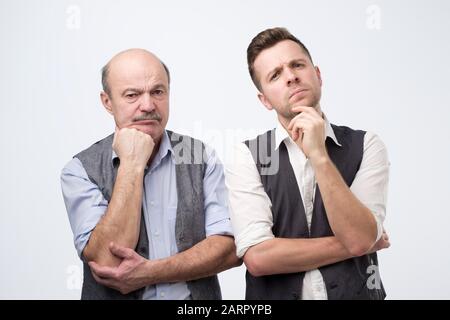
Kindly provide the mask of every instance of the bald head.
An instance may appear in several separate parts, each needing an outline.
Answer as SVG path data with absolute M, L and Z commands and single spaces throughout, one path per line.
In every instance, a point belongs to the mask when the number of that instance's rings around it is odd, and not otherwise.
M 120 76 L 121 77 L 125 74 L 129 75 L 131 70 L 134 68 L 140 69 L 144 66 L 155 69 L 155 72 L 162 68 L 166 74 L 168 86 L 170 83 L 170 75 L 169 70 L 165 64 L 154 54 L 144 49 L 129 49 L 116 54 L 102 69 L 102 83 L 103 91 L 111 96 L 110 77 Z

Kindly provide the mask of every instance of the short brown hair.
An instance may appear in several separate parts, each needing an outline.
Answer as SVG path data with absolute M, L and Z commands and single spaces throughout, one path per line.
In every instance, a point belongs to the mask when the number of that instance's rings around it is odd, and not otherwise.
M 249 72 L 253 82 L 258 89 L 261 90 L 261 86 L 259 81 L 256 76 L 254 68 L 254 63 L 258 55 L 264 50 L 274 46 L 278 43 L 285 40 L 289 40 L 293 41 L 299 45 L 304 51 L 312 62 L 311 56 L 308 50 L 304 44 L 298 39 L 294 36 L 285 28 L 279 27 L 268 29 L 261 32 L 254 37 L 249 45 L 247 49 L 247 60 Z

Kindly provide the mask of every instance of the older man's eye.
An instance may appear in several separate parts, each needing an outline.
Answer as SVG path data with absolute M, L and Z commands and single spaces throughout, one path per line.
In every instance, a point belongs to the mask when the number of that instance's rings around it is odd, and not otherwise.
M 135 93 L 130 93 L 125 95 L 127 96 L 125 97 L 129 98 L 133 98 L 137 97 L 137 94 Z
M 154 91 L 153 94 L 157 95 L 161 95 L 164 94 L 164 91 L 160 89 L 158 89 Z

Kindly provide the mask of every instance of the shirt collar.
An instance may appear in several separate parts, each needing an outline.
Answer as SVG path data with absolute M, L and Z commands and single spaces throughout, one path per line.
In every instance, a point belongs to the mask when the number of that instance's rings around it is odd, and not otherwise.
M 165 156 L 166 156 L 170 151 L 172 160 L 174 160 L 174 158 L 173 149 L 169 138 L 166 130 L 165 129 L 162 135 L 161 142 L 158 151 L 153 160 L 151 164 L 152 168 L 158 165 Z M 112 159 L 113 165 L 116 160 L 114 159 L 118 159 L 118 157 L 114 150 L 112 150 Z
M 275 136 L 276 148 L 277 150 L 281 143 L 287 139 L 291 139 L 288 133 L 278 120 L 277 122 L 277 126 L 275 132 Z M 324 113 L 321 114 L 323 114 L 323 118 L 325 122 L 325 132 L 326 138 L 328 137 L 332 139 L 336 144 L 337 145 L 341 147 L 342 146 L 339 142 L 336 137 L 333 129 L 329 121 Z

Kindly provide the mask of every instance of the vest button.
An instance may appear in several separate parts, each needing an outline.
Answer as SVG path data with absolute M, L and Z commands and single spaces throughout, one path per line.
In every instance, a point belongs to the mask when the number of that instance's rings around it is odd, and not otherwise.
M 299 294 L 295 292 L 293 293 L 292 294 L 293 298 L 296 300 L 300 299 L 299 298 Z

